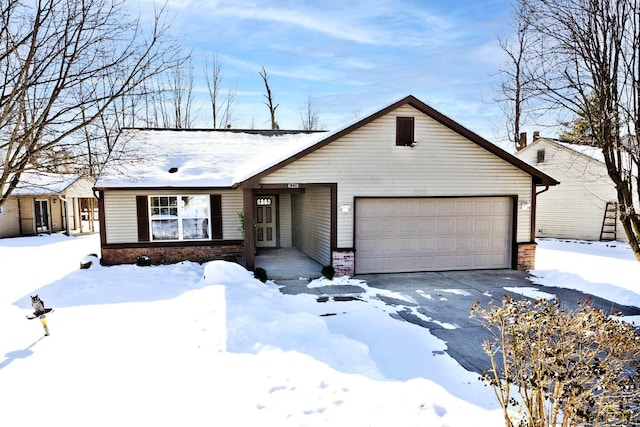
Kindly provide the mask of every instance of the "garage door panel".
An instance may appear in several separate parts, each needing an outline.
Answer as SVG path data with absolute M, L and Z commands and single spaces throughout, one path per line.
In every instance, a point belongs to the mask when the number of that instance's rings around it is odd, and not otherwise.
M 436 227 L 436 218 L 428 218 L 420 217 L 418 220 L 418 227 L 416 231 L 422 236 L 425 236 L 430 234 Z
M 461 217 L 463 218 L 458 218 L 455 223 L 456 230 L 455 231 L 456 235 L 461 234 L 463 233 L 468 234 L 472 233 L 474 231 L 473 222 L 474 222 L 472 218 Z
M 454 247 L 454 239 L 451 237 L 441 237 L 437 239 L 436 248 L 437 251 L 451 251 Z
M 511 264 L 512 203 L 509 197 L 486 198 L 364 199 L 356 201 L 356 273 L 427 271 L 491 268 L 509 268 Z
M 409 218 L 405 219 L 404 220 L 399 222 L 398 227 L 398 232 L 401 233 L 414 233 L 418 231 L 418 221 L 414 216 L 413 218 Z
M 432 231 L 439 235 L 451 235 L 455 230 L 455 219 L 451 218 L 438 218 L 436 221 L 436 229 Z

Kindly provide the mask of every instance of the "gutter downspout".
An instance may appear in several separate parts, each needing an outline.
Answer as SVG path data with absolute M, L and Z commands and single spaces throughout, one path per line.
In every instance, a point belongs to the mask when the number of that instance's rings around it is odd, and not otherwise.
M 538 192 L 536 192 L 536 196 L 537 196 L 549 190 L 550 188 L 551 187 L 547 185 L 544 189 Z

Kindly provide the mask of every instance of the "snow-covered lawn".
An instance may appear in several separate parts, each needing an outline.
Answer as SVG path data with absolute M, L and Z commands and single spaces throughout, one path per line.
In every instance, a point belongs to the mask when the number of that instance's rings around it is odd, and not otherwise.
M 57 426 L 317 426 L 501 426 L 503 422 L 490 390 L 441 350 L 447 346 L 423 328 L 391 318 L 387 307 L 370 294 L 361 301 L 317 303 L 313 295 L 282 295 L 274 283 L 261 284 L 238 265 L 222 262 L 145 267 L 128 266 L 104 267 L 94 264 L 89 270 L 79 270 L 80 260 L 87 254 L 99 252 L 98 235 L 71 238 L 57 235 L 0 240 L 0 426 L 29 426 L 42 422 Z M 612 299 L 619 304 L 640 306 L 640 266 L 626 245 L 545 240 L 538 245 L 536 283 L 576 288 Z M 25 320 L 30 307 L 29 295 L 37 293 L 56 310 L 47 317 L 51 336 L 44 338 L 39 320 Z

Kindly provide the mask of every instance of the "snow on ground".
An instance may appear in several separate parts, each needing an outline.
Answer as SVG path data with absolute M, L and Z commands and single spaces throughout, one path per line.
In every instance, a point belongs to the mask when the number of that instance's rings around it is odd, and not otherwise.
M 312 295 L 282 295 L 274 282 L 261 283 L 236 264 L 217 261 L 203 265 L 187 262 L 165 266 L 139 267 L 129 265 L 106 267 L 95 264 L 89 269 L 79 270 L 79 263 L 88 254 L 100 252 L 98 235 L 72 238 L 57 235 L 0 240 L 0 332 L 0 426 L 29 426 L 41 418 L 54 425 L 77 426 L 169 426 L 222 425 L 313 426 L 317 425 L 382 426 L 493 426 L 504 425 L 490 390 L 442 351 L 447 347 L 426 329 L 391 318 L 391 309 L 368 292 L 360 301 L 318 303 Z M 633 278 L 640 277 L 640 266 L 626 245 L 545 240 L 538 246 L 535 283 L 579 288 L 627 304 L 640 305 L 640 296 Z M 46 318 L 52 335 L 44 338 L 39 320 L 25 320 L 30 307 L 29 295 L 37 293 L 57 310 Z M 355 279 L 339 278 L 342 284 Z M 321 280 L 309 286 L 324 286 Z

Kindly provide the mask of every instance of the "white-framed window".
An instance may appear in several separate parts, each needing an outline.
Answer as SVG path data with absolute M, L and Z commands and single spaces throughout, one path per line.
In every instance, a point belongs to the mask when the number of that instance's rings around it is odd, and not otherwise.
M 161 196 L 149 196 L 149 212 L 151 241 L 180 240 L 201 240 L 210 239 L 211 233 L 210 208 L 209 195 L 165 195 Z

